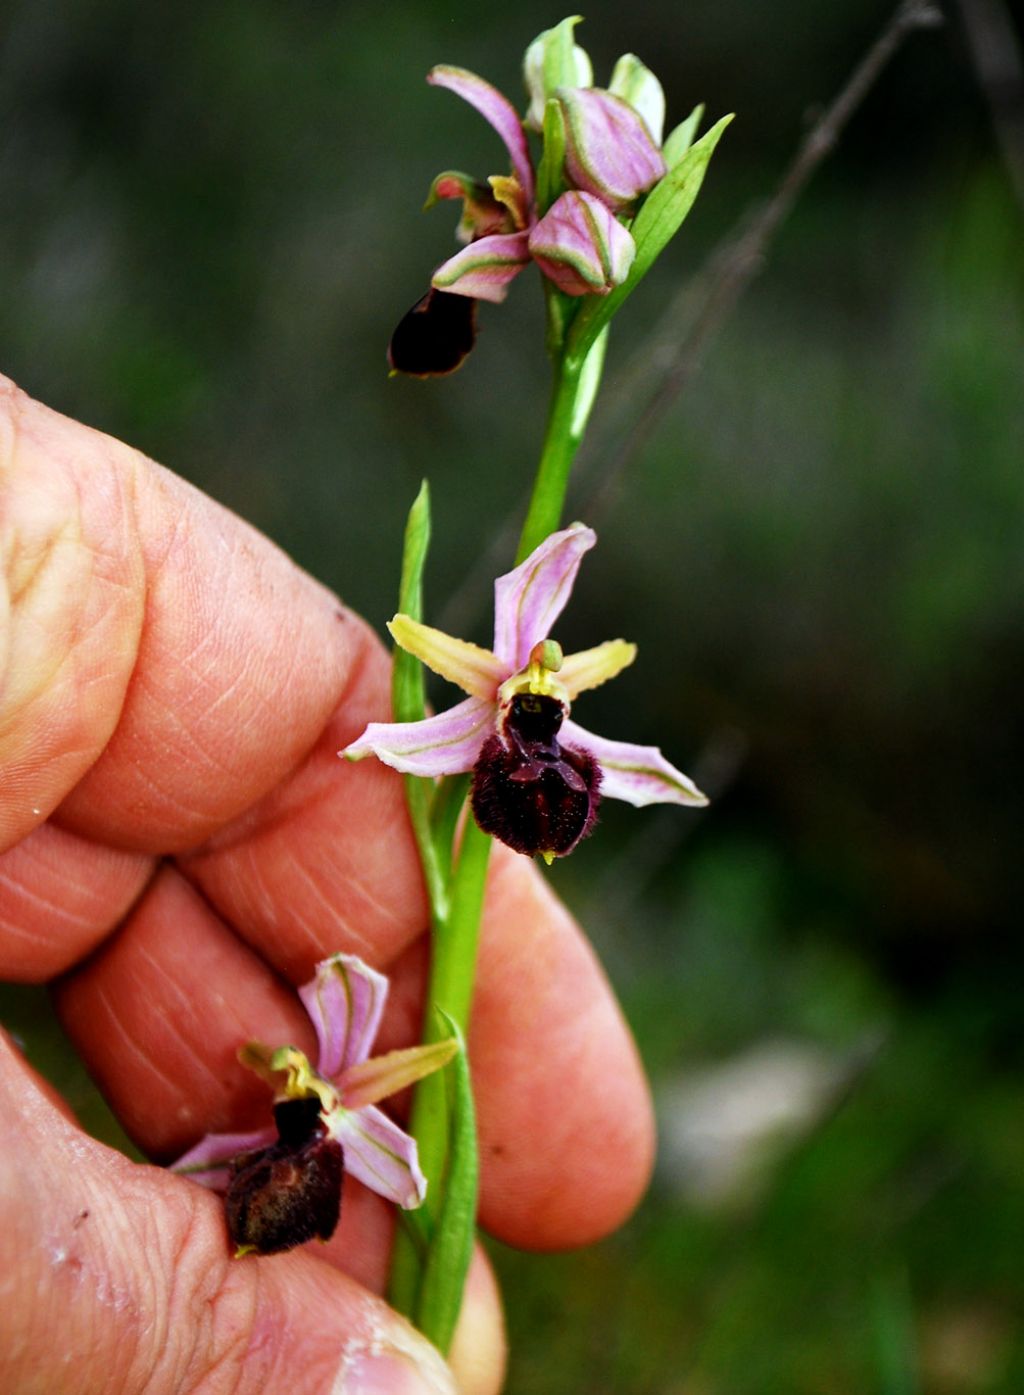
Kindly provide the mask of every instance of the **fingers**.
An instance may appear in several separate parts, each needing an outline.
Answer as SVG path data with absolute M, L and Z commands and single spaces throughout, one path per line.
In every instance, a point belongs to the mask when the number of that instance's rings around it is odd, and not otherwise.
M 29 401 L 5 379 L 0 379 L 0 553 L 3 558 L 0 653 L 4 668 L 0 722 L 0 848 L 11 846 L 59 806 L 62 825 L 89 838 L 151 853 L 194 845 L 277 783 L 311 747 L 373 641 L 366 628 L 257 532 L 133 450 Z
M 502 1239 L 525 1248 L 559 1248 L 588 1243 L 620 1225 L 637 1205 L 649 1180 L 654 1154 L 653 1115 L 646 1080 L 635 1046 L 590 945 L 545 881 L 520 856 L 497 849 L 483 918 L 481 951 L 470 1043 L 475 1078 L 487 1084 L 477 1092 L 477 1118 L 481 1151 L 481 1222 Z
M 44 982 L 86 956 L 124 915 L 140 894 L 151 876 L 155 860 L 145 855 L 96 845 L 48 822 L 35 829 L 26 839 L 0 855 L 0 969 L 4 978 L 22 982 Z
M 137 901 L 116 941 L 99 947 L 61 995 L 67 1020 L 138 1139 L 165 1156 L 210 1129 L 240 1124 L 257 1103 L 233 1053 L 248 1036 L 293 1038 L 305 1028 L 291 990 L 324 954 L 347 949 L 396 972 L 395 998 L 412 1026 L 425 958 L 416 946 L 427 920 L 422 880 L 405 814 L 401 779 L 373 761 L 347 765 L 335 753 L 367 720 L 388 714 L 388 658 L 364 625 L 244 524 L 127 448 L 20 399 L 10 387 L 0 394 L 4 548 L 10 610 L 3 630 L 10 676 L 0 699 L 0 827 L 8 838 L 37 824 L 51 806 L 77 873 L 45 889 L 51 907 L 30 922 L 37 868 L 57 846 L 43 830 L 0 860 L 0 968 L 27 977 L 69 964 L 113 927 L 151 873 L 151 852 L 190 848 L 180 865 L 203 895 L 186 895 L 177 873 L 163 876 Z M 472 1041 L 481 1106 L 485 1219 L 503 1237 L 538 1246 L 578 1243 L 615 1225 L 635 1202 L 649 1170 L 652 1132 L 649 1103 L 629 1037 L 588 946 L 523 858 L 508 857 L 489 896 Z M 103 840 L 122 851 L 115 867 Z
M 222 1391 L 243 1395 L 270 1390 L 320 1390 L 338 1395 L 455 1395 L 453 1376 L 430 1345 L 384 1305 L 339 1271 L 304 1252 L 235 1262 L 226 1255 L 221 1202 L 211 1194 L 162 1172 L 137 1166 L 84 1136 L 47 1102 L 10 1046 L 0 1038 L 0 1111 L 9 1143 L 0 1156 L 0 1286 L 0 1388 L 28 1392 L 59 1390 L 65 1395 L 129 1395 L 144 1388 L 152 1395 L 186 1395 Z M 478 1270 L 469 1304 L 476 1305 L 474 1364 L 463 1361 L 461 1389 L 468 1395 L 495 1395 L 504 1357 L 500 1324 L 486 1274 Z
M 137 458 L 125 448 L 45 411 L 0 377 L 0 694 L 0 767 L 5 771 L 0 806 L 0 849 L 11 845 L 47 816 L 95 760 L 113 731 L 124 698 L 143 624 L 145 590 L 142 557 L 132 519 L 132 499 L 137 473 Z

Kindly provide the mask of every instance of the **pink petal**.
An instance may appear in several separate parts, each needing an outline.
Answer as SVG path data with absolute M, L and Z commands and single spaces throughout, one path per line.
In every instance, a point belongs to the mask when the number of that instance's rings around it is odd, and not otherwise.
M 544 274 L 569 295 L 606 294 L 626 280 L 635 255 L 635 245 L 632 236 L 618 221 L 607 205 L 591 194 L 573 190 L 562 194 L 529 234 L 529 250 Z
M 658 181 L 666 172 L 665 162 L 640 116 L 626 101 L 600 88 L 560 89 L 559 96 L 566 119 L 567 145 L 565 167 L 572 185 L 595 195 L 615 209 L 622 209 Z
M 269 1146 L 277 1140 L 277 1131 L 271 1127 L 255 1131 L 219 1134 L 208 1134 L 170 1166 L 171 1170 L 213 1190 L 226 1191 L 230 1180 L 230 1163 L 240 1154 Z
M 513 106 L 496 88 L 471 72 L 454 66 L 438 65 L 427 76 L 428 83 L 446 88 L 456 93 L 477 110 L 501 137 L 509 153 L 513 169 L 523 190 L 527 205 L 532 207 L 535 189 L 533 169 L 524 129 Z
M 514 570 L 495 581 L 495 626 L 493 651 L 508 667 L 510 674 L 525 668 L 534 645 L 545 639 L 569 599 L 582 556 L 596 543 L 596 534 L 583 524 L 575 523 L 567 529 L 552 534 Z
M 495 234 L 478 238 L 441 265 L 434 274 L 431 284 L 436 289 L 498 304 L 505 299 L 508 285 L 530 261 L 529 234 L 523 231 L 509 234 Z
M 439 776 L 466 772 L 473 768 L 484 741 L 494 728 L 495 706 L 478 698 L 470 698 L 444 712 L 421 721 L 409 723 L 370 723 L 359 738 L 338 754 L 356 760 L 372 754 L 386 764 L 405 773 L 427 776 Z
M 626 801 L 637 807 L 655 803 L 673 803 L 699 807 L 707 804 L 707 799 L 688 777 L 669 763 L 658 748 L 614 741 L 594 735 L 570 720 L 563 722 L 559 735 L 561 744 L 586 749 L 597 759 L 602 771 L 601 795 Z
M 376 1193 L 406 1209 L 418 1207 L 426 1196 L 427 1182 L 419 1166 L 416 1142 L 380 1110 L 371 1105 L 355 1111 L 341 1110 L 327 1118 L 329 1133 L 343 1145 L 345 1170 Z
M 339 953 L 317 964 L 314 978 L 297 991 L 315 1027 L 319 1044 L 318 1074 L 333 1080 L 344 1070 L 366 1060 L 370 1053 L 381 1019 L 388 993 L 388 980 L 356 956 Z

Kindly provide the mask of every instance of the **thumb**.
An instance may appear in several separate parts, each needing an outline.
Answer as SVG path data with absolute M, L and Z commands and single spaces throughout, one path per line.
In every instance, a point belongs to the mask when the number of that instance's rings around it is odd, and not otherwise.
M 318 1395 L 456 1395 L 454 1379 L 434 1348 L 388 1306 L 341 1272 L 308 1252 L 236 1261 L 228 1256 L 221 1203 L 213 1195 L 159 1169 L 138 1165 L 83 1134 L 43 1092 L 19 1055 L 0 1032 L 0 1118 L 4 1126 L 0 1153 L 0 1389 L 31 1395 L 63 1394 L 150 1395 L 256 1395 L 258 1391 Z

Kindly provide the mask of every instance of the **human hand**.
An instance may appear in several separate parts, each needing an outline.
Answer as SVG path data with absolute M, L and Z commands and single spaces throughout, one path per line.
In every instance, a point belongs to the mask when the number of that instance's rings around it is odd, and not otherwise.
M 0 377 L 0 977 L 52 984 L 62 1021 L 132 1138 L 152 1157 L 167 1162 L 207 1132 L 266 1123 L 266 1090 L 235 1061 L 237 1047 L 252 1036 L 312 1048 L 311 1029 L 293 989 L 327 953 L 353 951 L 392 976 L 392 997 L 378 1044 L 384 1050 L 416 1040 L 425 980 L 427 905 L 398 775 L 376 762 L 347 765 L 335 753 L 389 711 L 389 657 L 367 626 L 246 524 L 128 447 L 33 403 Z M 220 1200 L 169 1172 L 138 1166 L 81 1133 L 60 1103 L 0 1034 L 0 1389 L 23 1395 L 177 1395 L 257 1392 L 450 1392 L 454 1378 L 429 1345 L 382 1302 L 392 1218 L 385 1203 L 347 1179 L 340 1226 L 330 1242 L 270 1258 L 231 1259 Z M 497 848 L 487 894 L 471 1040 L 481 1151 L 480 1224 L 509 1243 L 545 1250 L 587 1242 L 615 1227 L 633 1207 L 647 1179 L 653 1146 L 649 1101 L 632 1042 L 585 939 L 527 860 Z M 478 1254 L 450 1360 L 461 1391 L 481 1395 L 500 1388 L 504 1358 L 497 1286 Z

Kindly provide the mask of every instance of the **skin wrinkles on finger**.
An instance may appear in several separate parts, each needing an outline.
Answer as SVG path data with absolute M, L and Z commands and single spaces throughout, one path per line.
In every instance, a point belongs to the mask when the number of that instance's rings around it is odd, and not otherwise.
M 62 693 L 49 689 L 31 712 L 21 708 L 17 726 L 0 738 L 6 781 L 0 804 L 0 831 L 9 846 L 61 802 L 61 826 L 101 841 L 158 853 L 193 844 L 256 800 L 294 767 L 315 740 L 339 695 L 362 628 L 332 597 L 246 524 L 131 449 L 30 402 L 3 379 L 0 385 L 1 518 L 28 520 L 49 539 L 73 522 L 86 542 L 73 554 L 78 571 L 45 588 L 48 620 L 63 642 L 75 637 L 74 671 L 60 672 Z M 11 653 L 21 675 L 51 666 L 61 647 L 47 635 L 45 644 L 13 611 L 4 631 L 9 643 L 35 637 L 39 658 Z M 211 654 L 190 673 L 181 659 L 201 651 L 207 639 Z M 238 687 L 238 701 L 217 701 Z M 98 557 L 102 570 L 82 571 Z M 174 807 L 160 803 L 164 787 Z M 186 725 L 172 721 L 188 712 Z
M 0 856 L 0 976 L 18 981 L 41 982 L 55 976 L 93 949 L 126 914 L 143 892 L 154 871 L 154 859 L 90 843 L 47 822 Z
M 10 846 L 45 818 L 101 751 L 116 724 L 142 620 L 144 581 L 130 518 L 134 453 L 120 447 L 127 461 L 119 476 L 111 462 L 114 443 L 82 427 L 75 430 L 76 452 L 49 450 L 45 444 L 46 422 L 63 420 L 31 403 L 0 377 L 0 543 L 9 591 L 17 595 L 4 620 L 6 664 L 0 712 L 0 761 L 5 777 L 0 799 L 0 848 Z
M 0 1187 L 0 1273 L 15 1280 L 0 1314 L 0 1384 L 5 1390 L 126 1393 L 143 1389 L 161 1395 L 224 1387 L 243 1395 L 269 1389 L 330 1389 L 346 1354 L 360 1349 L 403 1352 L 436 1380 L 438 1390 L 455 1390 L 435 1352 L 381 1301 L 310 1250 L 271 1258 L 234 1261 L 225 1242 L 221 1204 L 213 1195 L 156 1169 L 139 1167 L 84 1135 L 41 1097 L 17 1054 L 0 1038 L 0 1107 L 13 1128 L 16 1147 L 0 1158 L 4 1186 Z M 504 1345 L 494 1342 L 486 1382 L 472 1376 L 463 1388 L 467 1395 L 488 1395 L 499 1389 Z M 474 1281 L 475 1298 L 480 1328 L 501 1332 L 485 1282 Z M 59 1315 L 60 1342 L 52 1340 L 54 1315 Z
M 152 471 L 151 487 L 140 492 L 143 544 L 171 508 L 186 514 L 190 522 L 150 583 L 150 607 L 122 720 L 100 761 L 61 809 L 62 822 L 111 841 L 158 851 L 177 851 L 197 845 L 248 808 L 303 760 L 345 687 L 363 642 L 360 625 L 350 616 L 339 626 L 340 604 L 269 543 L 259 539 L 247 525 L 164 472 Z
M 308 976 L 317 958 L 340 950 L 357 953 L 383 969 L 426 929 L 428 914 L 422 875 L 415 852 L 400 779 L 375 764 L 347 765 L 336 757 L 346 735 L 387 700 L 388 663 L 375 642 L 342 703 L 306 761 L 292 777 L 197 853 L 181 860 L 182 869 L 227 921 L 294 983 Z M 279 933 L 284 923 L 301 931 L 300 936 Z

